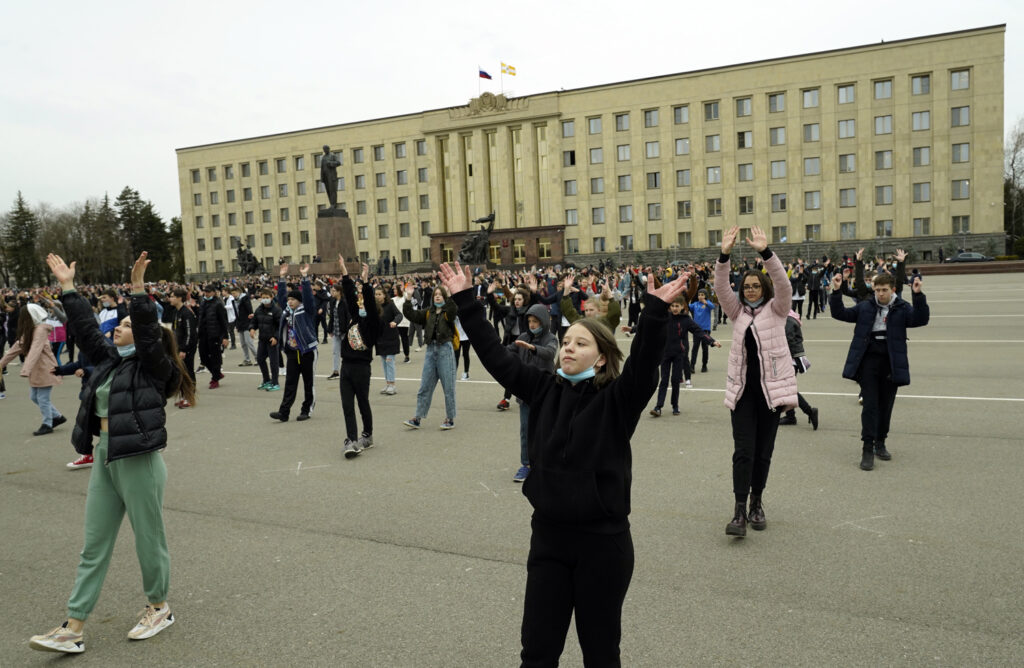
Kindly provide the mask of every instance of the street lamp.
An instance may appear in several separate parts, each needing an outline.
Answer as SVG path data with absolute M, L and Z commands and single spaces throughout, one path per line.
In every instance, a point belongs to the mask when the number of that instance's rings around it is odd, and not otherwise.
M 672 264 L 675 264 L 677 257 L 677 252 L 680 247 L 678 244 L 674 244 L 669 247 L 671 251 L 671 260 Z

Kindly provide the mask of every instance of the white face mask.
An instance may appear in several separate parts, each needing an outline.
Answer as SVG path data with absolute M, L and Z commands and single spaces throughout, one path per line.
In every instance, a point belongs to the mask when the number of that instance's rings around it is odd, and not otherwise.
M 272 300 L 269 298 L 261 298 L 260 300 L 261 304 L 265 306 L 269 306 L 270 305 Z

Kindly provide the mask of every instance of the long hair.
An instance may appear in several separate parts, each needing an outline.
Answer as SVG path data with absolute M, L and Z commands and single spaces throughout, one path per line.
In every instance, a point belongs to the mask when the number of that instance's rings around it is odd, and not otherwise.
M 32 342 L 35 325 L 30 311 L 27 305 L 21 307 L 17 323 L 17 339 L 21 347 L 21 355 L 28 355 Z
M 570 327 L 578 325 L 583 326 L 594 338 L 599 352 L 605 356 L 605 364 L 597 370 L 593 382 L 595 386 L 599 388 L 612 381 L 620 375 L 623 358 L 623 354 L 615 340 L 614 336 L 608 326 L 596 318 L 585 318 L 574 321 Z M 560 367 L 560 360 L 556 357 L 556 368 Z
M 168 387 L 166 393 L 168 398 L 180 392 L 183 397 L 191 404 L 196 404 L 195 383 L 189 375 L 180 357 L 174 333 L 166 327 L 160 327 L 162 347 L 164 352 L 172 362 L 179 372 L 179 381 L 176 387 Z
M 741 300 L 744 305 L 749 305 L 743 290 L 742 286 L 747 277 L 754 276 L 759 280 L 762 288 L 762 304 L 766 303 L 774 297 L 773 285 L 769 277 L 762 271 L 755 269 L 750 269 L 743 273 L 740 284 L 740 292 Z

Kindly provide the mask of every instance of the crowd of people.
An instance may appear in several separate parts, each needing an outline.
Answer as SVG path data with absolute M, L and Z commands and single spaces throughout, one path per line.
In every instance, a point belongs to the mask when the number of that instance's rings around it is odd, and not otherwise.
M 811 368 L 802 337 L 802 324 L 823 314 L 856 325 L 842 376 L 859 382 L 862 403 L 861 470 L 893 457 L 886 445 L 897 388 L 910 382 L 905 329 L 927 325 L 929 314 L 919 275 L 906 276 L 905 252 L 865 262 L 862 249 L 851 257 L 782 261 L 757 227 L 743 240 L 737 227 L 725 232 L 717 262 L 677 266 L 534 267 L 517 271 L 442 266 L 438 274 L 371 275 L 367 264 L 352 268 L 339 256 L 337 274 L 314 277 L 307 266 L 279 265 L 276 282 L 267 274 L 204 284 L 144 281 L 148 258 L 141 254 L 126 285 L 74 285 L 75 266 L 52 254 L 47 260 L 57 284 L 0 293 L 0 399 L 10 365 L 17 365 L 43 420 L 35 436 L 50 435 L 67 420 L 51 399 L 51 389 L 73 374 L 82 382 L 71 440 L 77 454 L 69 469 L 92 468 L 86 507 L 86 542 L 64 624 L 31 640 L 32 648 L 64 652 L 83 652 L 82 628 L 98 594 L 122 516 L 131 517 L 148 605 L 129 638 L 149 638 L 174 622 L 167 600 L 169 573 L 161 510 L 166 471 L 159 453 L 168 443 L 165 406 L 169 398 L 179 410 L 197 409 L 197 396 L 213 404 L 224 377 L 224 351 L 241 348 L 241 366 L 258 366 L 262 381 L 254 390 L 281 394 L 270 420 L 302 422 L 315 416 L 319 346 L 331 343 L 331 382 L 338 381 L 345 435 L 340 445 L 344 458 L 354 458 L 374 445 L 374 409 L 387 411 L 387 397 L 397 394 L 396 363 L 412 364 L 411 353 L 424 352 L 414 414 L 402 423 L 411 431 L 425 427 L 434 391 L 440 382 L 446 408 L 439 429 L 455 429 L 457 376 L 469 380 L 472 353 L 504 390 L 496 410 L 509 411 L 513 397 L 520 413 L 519 463 L 514 476 L 534 508 L 522 634 L 524 666 L 556 663 L 573 613 L 587 665 L 618 665 L 621 609 L 634 565 L 628 521 L 632 433 L 655 395 L 651 417 L 660 419 L 668 401 L 673 417 L 682 414 L 681 387 L 691 388 L 697 376 L 707 388 L 724 387 L 733 430 L 733 511 L 725 533 L 737 537 L 768 527 L 762 501 L 779 426 L 795 424 L 798 407 L 816 431 L 820 415 L 798 391 L 798 376 Z M 721 365 L 712 364 L 711 349 L 723 346 L 712 333 L 731 325 L 731 345 Z M 371 403 L 370 387 L 376 357 L 384 379 L 379 399 Z M 614 335 L 625 331 L 630 353 L 625 357 Z M 207 389 L 197 392 L 198 373 L 206 373 Z M 753 258 L 733 256 L 743 243 Z M 912 302 L 901 297 L 905 285 L 911 285 Z M 303 398 L 294 414 L 301 379 Z

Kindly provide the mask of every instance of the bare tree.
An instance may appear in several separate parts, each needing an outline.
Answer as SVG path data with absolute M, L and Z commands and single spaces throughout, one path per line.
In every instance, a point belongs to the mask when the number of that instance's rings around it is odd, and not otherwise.
M 1008 137 L 1004 151 L 1004 228 L 1008 235 L 1011 248 L 1015 247 L 1017 240 L 1022 238 L 1024 230 L 1024 221 L 1021 220 L 1024 215 L 1024 193 L 1024 116 L 1018 120 Z

